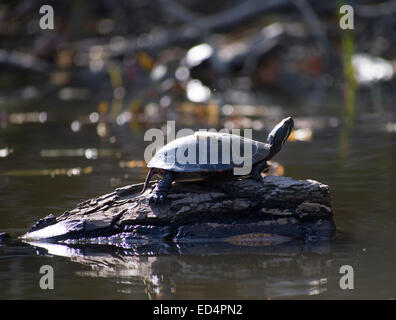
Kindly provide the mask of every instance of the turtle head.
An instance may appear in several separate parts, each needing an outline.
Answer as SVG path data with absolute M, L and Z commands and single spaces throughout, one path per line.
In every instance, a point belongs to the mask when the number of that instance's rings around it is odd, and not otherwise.
M 294 126 L 294 122 L 292 117 L 289 117 L 284 119 L 277 125 L 275 127 L 269 134 L 267 140 L 271 147 L 272 148 L 278 152 L 281 148 L 282 146 L 288 138 Z

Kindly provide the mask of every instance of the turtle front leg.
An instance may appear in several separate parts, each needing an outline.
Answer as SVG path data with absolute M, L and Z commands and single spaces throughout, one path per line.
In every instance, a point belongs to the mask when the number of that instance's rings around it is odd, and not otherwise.
M 262 181 L 263 177 L 262 179 L 261 173 L 264 171 L 268 171 L 269 166 L 267 162 L 265 160 L 254 165 L 252 169 L 251 174 L 252 178 L 259 182 Z
M 164 201 L 168 193 L 170 187 L 175 178 L 175 173 L 174 173 L 170 171 L 166 171 L 163 175 L 163 178 L 159 181 L 157 185 L 154 189 L 152 195 L 149 200 L 150 202 L 154 202 L 156 204 L 162 204 Z

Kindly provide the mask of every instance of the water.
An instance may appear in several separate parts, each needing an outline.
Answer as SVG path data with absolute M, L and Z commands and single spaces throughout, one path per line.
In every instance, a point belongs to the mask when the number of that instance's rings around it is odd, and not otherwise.
M 276 159 L 285 167 L 285 175 L 298 179 L 310 178 L 330 185 L 335 219 L 338 231 L 327 252 L 313 253 L 282 249 L 274 252 L 259 248 L 237 247 L 235 251 L 223 251 L 219 248 L 202 246 L 184 253 L 176 248 L 164 253 L 153 252 L 143 255 L 120 251 L 98 252 L 91 248 L 81 251 L 75 251 L 56 248 L 46 251 L 16 242 L 0 246 L 0 298 L 15 299 L 61 299 L 66 298 L 83 299 L 186 299 L 197 298 L 268 299 L 287 298 L 318 299 L 396 298 L 396 150 L 396 133 L 385 130 L 390 119 L 386 116 L 368 117 L 360 115 L 353 130 L 347 131 L 340 126 L 315 129 L 312 142 L 288 142 Z M 40 101 L 35 104 L 18 107 L 18 111 L 48 111 L 48 121 L 41 123 L 10 124 L 0 130 L 0 149 L 7 147 L 14 152 L 0 158 L 0 230 L 17 235 L 24 233 L 37 220 L 51 213 L 58 215 L 83 200 L 112 191 L 115 187 L 143 181 L 146 171 L 138 165 L 132 168 L 119 163 L 143 159 L 143 130 L 133 130 L 127 125 L 110 129 L 110 138 L 98 135 L 97 124 L 83 125 L 79 132 L 71 131 L 71 122 L 96 110 L 91 104 L 63 103 L 61 115 L 53 104 Z M 39 286 L 41 265 L 52 265 L 55 275 L 55 290 L 41 290 Z M 342 290 L 338 284 L 342 275 L 338 272 L 343 264 L 354 267 L 354 290 Z M 263 140 L 267 131 L 254 132 L 254 138 Z M 56 156 L 56 150 L 65 150 L 72 149 L 69 153 Z M 292 116 L 298 116 L 300 111 L 292 110 Z M 49 169 L 64 169 L 59 171 L 41 171 Z

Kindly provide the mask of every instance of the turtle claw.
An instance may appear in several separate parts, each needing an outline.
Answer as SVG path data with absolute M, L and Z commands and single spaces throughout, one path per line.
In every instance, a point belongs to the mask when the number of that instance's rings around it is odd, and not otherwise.
M 259 183 L 264 184 L 264 178 L 260 176 L 258 179 L 254 179 Z
M 261 167 L 263 166 L 258 166 L 254 168 L 251 174 L 253 179 L 258 182 L 260 183 L 264 183 L 264 178 L 262 175 L 262 173 L 266 173 L 269 171 L 269 167 L 266 163 L 264 168 Z
M 149 197 L 149 202 L 153 202 L 155 204 L 163 205 L 164 201 L 166 197 L 166 194 L 161 192 L 154 192 L 150 198 Z
M 258 182 L 263 182 L 263 178 L 260 173 L 253 173 L 252 176 L 253 179 Z

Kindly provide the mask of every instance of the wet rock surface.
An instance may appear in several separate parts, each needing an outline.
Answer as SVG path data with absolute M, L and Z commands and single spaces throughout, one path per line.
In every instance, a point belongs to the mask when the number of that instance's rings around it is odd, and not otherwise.
M 3 243 L 4 243 L 8 242 L 11 238 L 10 234 L 9 234 L 5 232 L 0 232 L 0 244 Z
M 178 183 L 173 185 L 167 198 L 163 205 L 152 204 L 149 200 L 154 183 L 141 195 L 142 184 L 136 184 L 117 189 L 113 192 L 81 203 L 73 210 L 67 211 L 58 217 L 51 215 L 36 222 L 29 232 L 22 236 L 23 240 L 79 244 L 94 244 L 123 246 L 127 243 L 137 243 L 146 244 L 156 242 L 170 242 L 177 243 L 223 241 L 237 245 L 246 242 L 268 245 L 283 243 L 292 240 L 304 240 L 329 239 L 335 231 L 328 186 L 312 180 L 296 180 L 286 177 L 268 176 L 260 183 L 250 179 L 223 182 L 217 181 L 209 181 L 190 183 Z

